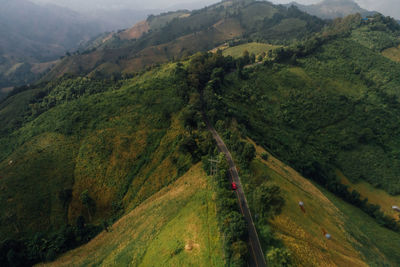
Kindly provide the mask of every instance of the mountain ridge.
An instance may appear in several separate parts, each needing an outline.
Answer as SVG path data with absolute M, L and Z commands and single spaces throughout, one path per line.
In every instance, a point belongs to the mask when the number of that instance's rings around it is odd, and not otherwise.
M 248 1 L 235 1 L 229 0 L 192 12 L 182 11 L 165 13 L 158 16 L 151 16 L 146 20 L 150 27 L 149 31 L 138 39 L 126 40 L 121 40 L 121 33 L 116 33 L 107 37 L 105 42 L 100 42 L 99 46 L 90 49 L 82 55 L 75 55 L 66 58 L 48 73 L 42 80 L 47 80 L 61 76 L 67 73 L 83 73 L 93 75 L 97 74 L 109 76 L 114 72 L 131 73 L 149 66 L 165 62 L 174 58 L 181 58 L 197 52 L 210 50 L 223 43 L 242 38 L 266 39 L 266 41 L 284 43 L 318 31 L 323 27 L 324 22 L 301 11 L 274 5 L 268 2 Z

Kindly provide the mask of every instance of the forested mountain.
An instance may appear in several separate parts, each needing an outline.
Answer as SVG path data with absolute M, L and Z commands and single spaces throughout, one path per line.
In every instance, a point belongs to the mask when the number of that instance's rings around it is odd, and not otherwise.
M 318 16 L 318 17 L 326 19 L 332 19 L 340 17 L 344 17 L 348 15 L 353 14 L 359 13 L 363 16 L 373 15 L 375 12 L 366 10 L 362 8 L 353 0 L 324 0 L 319 3 L 308 5 L 303 5 L 296 2 L 292 2 L 286 5 L 290 6 L 293 5 L 298 7 L 299 9 L 312 15 Z
M 0 105 L 0 208 L 0 266 L 21 266 L 43 262 L 49 266 L 84 266 L 93 265 L 246 266 L 252 258 L 247 225 L 230 181 L 231 166 L 219 152 L 210 130 L 213 125 L 226 144 L 236 163 L 241 179 L 240 189 L 245 193 L 266 261 L 269 266 L 396 266 L 400 264 L 400 224 L 398 211 L 391 207 L 400 203 L 398 176 L 400 172 L 400 25 L 393 19 L 376 14 L 365 21 L 361 15 L 353 15 L 327 22 L 306 14 L 294 7 L 276 6 L 266 2 L 246 1 L 226 1 L 194 12 L 180 11 L 153 16 L 131 29 L 99 38 L 86 52 L 68 56 L 40 83 L 17 87 Z

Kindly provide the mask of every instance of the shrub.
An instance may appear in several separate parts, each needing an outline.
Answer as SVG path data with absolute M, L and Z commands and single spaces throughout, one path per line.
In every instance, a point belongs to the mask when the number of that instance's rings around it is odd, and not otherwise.
M 261 157 L 262 159 L 267 161 L 269 157 L 267 153 L 265 152 L 264 151 L 261 155 Z
M 291 261 L 291 256 L 290 252 L 286 249 L 276 248 L 271 248 L 266 255 L 268 266 L 275 267 L 287 267 L 292 266 Z
M 254 209 L 259 216 L 264 219 L 269 219 L 275 216 L 280 214 L 285 203 L 284 199 L 281 195 L 281 191 L 280 187 L 264 183 L 254 190 L 253 197 Z

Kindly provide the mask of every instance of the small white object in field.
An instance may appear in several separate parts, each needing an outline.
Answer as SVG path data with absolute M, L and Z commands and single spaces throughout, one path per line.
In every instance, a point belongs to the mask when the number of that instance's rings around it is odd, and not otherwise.
M 400 207 L 396 206 L 392 206 L 392 209 L 396 211 L 400 212 Z
M 331 235 L 328 233 L 326 234 L 325 235 L 325 236 L 328 240 L 331 239 Z

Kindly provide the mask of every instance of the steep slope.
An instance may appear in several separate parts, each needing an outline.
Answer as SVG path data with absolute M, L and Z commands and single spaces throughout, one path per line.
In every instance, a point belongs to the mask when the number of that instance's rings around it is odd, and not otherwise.
M 232 116 L 248 128 L 249 135 L 307 176 L 324 183 L 336 176 L 334 170 L 338 167 L 351 181 L 364 180 L 393 194 L 400 194 L 400 188 L 397 180 L 400 164 L 398 157 L 399 140 L 398 135 L 399 105 L 398 74 L 400 70 L 399 64 L 388 60 L 380 54 L 381 50 L 399 42 L 399 26 L 394 26 L 397 30 L 390 30 L 392 22 L 388 21 L 387 28 L 379 31 L 374 25 L 382 25 L 386 19 L 378 16 L 368 25 L 361 23 L 361 18 L 355 17 L 358 26 L 346 37 L 333 38 L 315 49 L 310 55 L 295 59 L 302 52 L 294 48 L 286 57 L 288 63 L 259 66 L 253 70 L 249 69 L 244 79 L 239 79 L 233 74 L 222 92 L 222 102 L 227 105 L 227 116 Z M 387 38 L 380 38 L 381 42 L 373 42 L 373 36 L 380 35 Z
M 356 208 L 344 202 L 325 190 L 309 181 L 290 167 L 280 161 L 260 147 L 257 147 L 258 157 L 252 164 L 251 176 L 244 180 L 249 192 L 262 183 L 266 181 L 280 186 L 283 192 L 286 203 L 282 213 L 271 222 L 277 238 L 283 241 L 290 250 L 292 254 L 293 263 L 297 266 L 368 266 L 381 265 L 396 266 L 400 262 L 400 258 L 396 252 L 399 248 L 398 243 L 400 235 L 382 227 L 371 218 Z M 300 201 L 304 202 L 305 212 L 303 213 L 298 204 Z M 264 160 L 259 156 L 264 153 L 268 153 L 268 160 Z M 332 235 L 330 240 L 325 238 L 324 231 Z
M 224 266 L 222 244 L 216 218 L 216 211 L 213 187 L 199 164 L 192 168 L 179 179 L 145 201 L 119 220 L 110 228 L 110 232 L 103 232 L 89 243 L 64 255 L 52 263 L 40 265 L 38 266 L 85 266 L 89 265 L 104 266 L 114 265 L 133 266 L 186 266 L 190 265 L 201 266 Z
M 115 214 L 124 206 L 140 204 L 144 200 L 181 175 L 191 164 L 191 154 L 177 152 L 185 131 L 176 113 L 182 108 L 182 101 L 175 93 L 180 83 L 176 83 L 169 73 L 174 70 L 167 67 L 151 74 L 152 80 L 142 77 L 126 83 L 120 90 L 121 84 L 112 82 L 108 83 L 91 81 L 87 79 L 67 79 L 49 84 L 47 88 L 39 87 L 25 91 L 10 98 L 2 104 L 0 115 L 2 122 L 0 166 L 1 184 L 1 204 L 10 214 L 1 213 L 1 221 L 18 221 L 23 227 L 16 228 L 12 225 L 4 224 L 0 232 L 1 239 L 21 236 L 28 237 L 38 231 L 45 231 L 56 228 L 68 222 L 74 223 L 77 217 L 82 214 L 89 220 L 97 221 Z M 87 190 L 94 203 L 91 213 L 82 204 L 81 193 Z M 71 198 L 65 200 L 59 197 L 63 190 L 71 190 Z

